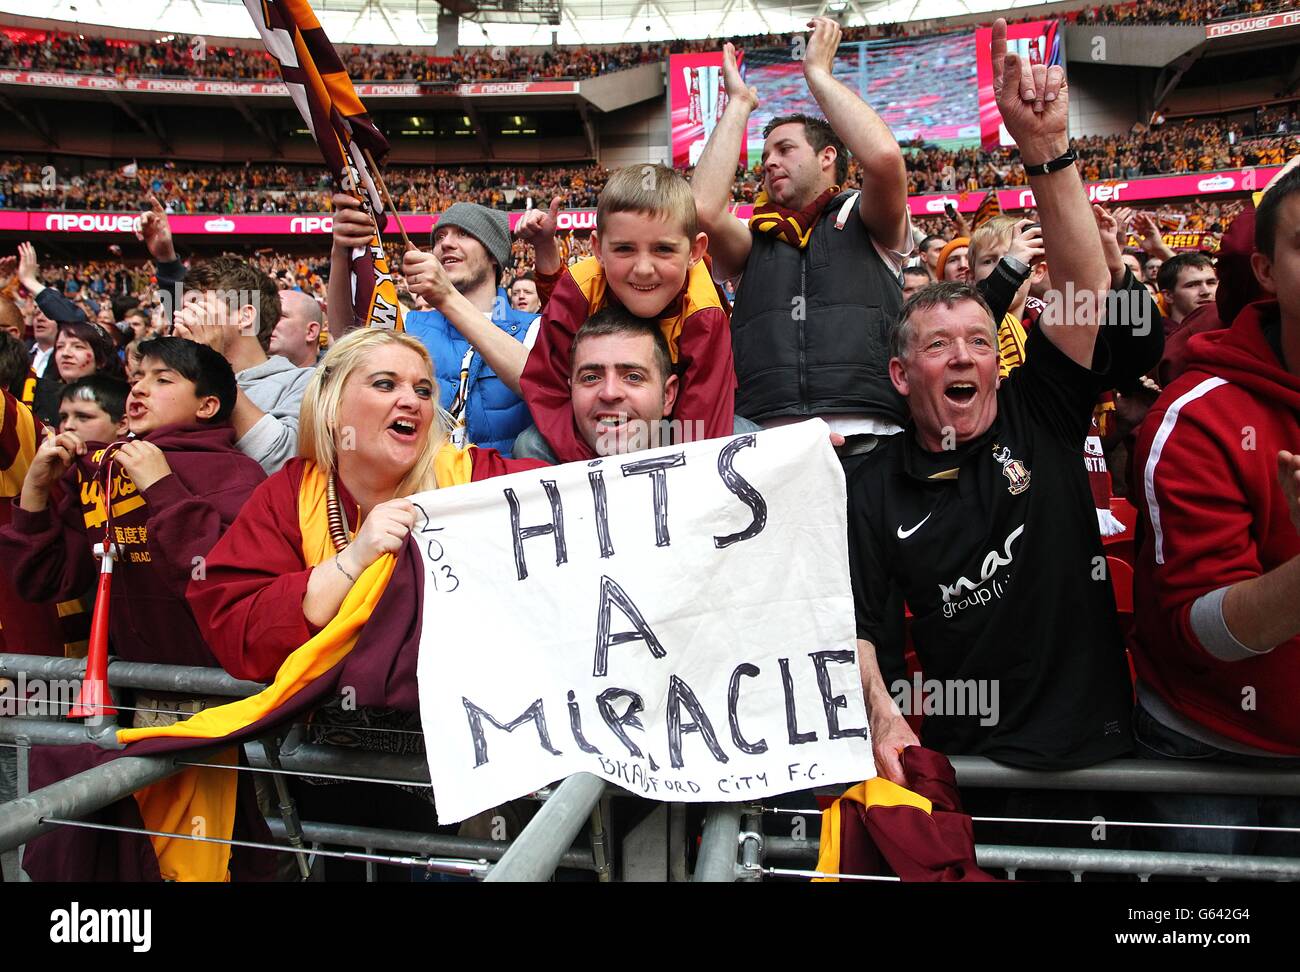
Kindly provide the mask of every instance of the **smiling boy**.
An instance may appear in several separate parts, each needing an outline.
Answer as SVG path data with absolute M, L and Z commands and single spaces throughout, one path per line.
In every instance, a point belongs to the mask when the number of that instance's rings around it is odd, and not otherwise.
M 592 235 L 593 256 L 564 269 L 554 238 L 554 207 L 549 222 L 539 214 L 536 234 L 521 228 L 519 235 L 534 242 L 538 281 L 542 292 L 553 289 L 546 303 L 539 334 L 522 376 L 521 387 L 537 428 L 560 463 L 597 457 L 596 447 L 584 432 L 576 401 L 571 403 L 571 352 L 578 329 L 605 306 L 620 306 L 636 317 L 657 321 L 668 348 L 672 374 L 677 378 L 675 401 L 667 406 L 682 439 L 691 441 L 733 434 L 735 378 L 727 309 L 704 260 L 708 239 L 699 229 L 690 188 L 680 174 L 663 165 L 629 166 L 612 174 L 598 201 L 596 228 Z M 611 408 L 600 420 L 608 431 L 630 423 L 645 423 L 628 408 Z M 650 431 L 639 427 L 616 432 L 619 440 Z
M 183 595 L 190 578 L 265 474 L 257 463 L 236 448 L 230 418 L 237 396 L 234 372 L 220 353 L 185 339 L 170 337 L 143 342 L 136 382 L 126 401 L 126 423 L 133 438 L 112 452 L 108 500 L 104 499 L 102 465 L 109 452 L 70 429 L 46 440 L 37 451 L 24 479 L 20 501 L 9 525 L 0 530 L 0 557 L 20 597 L 38 602 L 67 598 L 91 588 L 99 569 L 91 548 L 107 536 L 117 550 L 109 625 L 112 650 L 124 660 L 206 666 L 216 665 Z M 175 709 L 196 701 L 160 691 L 145 708 Z M 62 480 L 62 497 L 51 503 L 53 487 Z

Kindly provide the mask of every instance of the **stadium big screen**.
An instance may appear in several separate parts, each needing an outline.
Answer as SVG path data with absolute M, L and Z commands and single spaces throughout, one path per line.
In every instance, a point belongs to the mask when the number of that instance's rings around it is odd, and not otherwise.
M 879 113 L 901 143 L 918 141 L 946 148 L 1008 145 L 993 98 L 988 31 L 983 28 L 934 36 L 846 43 L 838 49 L 833 75 L 855 91 Z M 671 56 L 669 67 L 669 82 L 673 162 L 678 167 L 694 165 L 725 104 L 721 75 L 722 53 L 709 53 Z M 741 68 L 746 81 L 759 95 L 759 107 L 751 117 L 746 142 L 746 164 L 752 165 L 761 159 L 763 128 L 772 117 L 799 112 L 821 114 L 802 77 L 802 46 L 744 51 Z M 1033 63 L 1063 64 L 1058 21 L 1039 21 L 1009 26 L 1008 45 Z

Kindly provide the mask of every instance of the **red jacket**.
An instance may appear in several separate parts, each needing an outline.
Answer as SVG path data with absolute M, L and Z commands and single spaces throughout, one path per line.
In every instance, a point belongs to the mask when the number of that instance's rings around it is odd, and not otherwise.
M 172 472 L 141 493 L 127 475 L 116 467 L 111 492 L 113 541 L 122 551 L 113 571 L 109 628 L 113 651 L 123 660 L 211 667 L 216 663 L 185 601 L 185 590 L 195 570 L 265 476 L 260 466 L 235 448 L 231 426 L 171 426 L 155 430 L 143 438 L 163 451 Z M 103 447 L 93 445 L 65 475 L 63 500 L 36 513 L 14 507 L 11 523 L 0 530 L 0 560 L 21 597 L 36 602 L 64 599 L 93 588 L 99 568 L 92 552 L 93 544 L 103 539 L 106 510 L 96 478 Z
M 733 435 L 736 382 L 728 311 L 710 275 L 705 260 L 691 268 L 678 298 L 665 309 L 659 322 L 667 340 L 681 385 L 671 418 L 690 431 L 693 440 Z M 573 416 L 570 397 L 571 353 L 573 338 L 584 322 L 613 299 L 598 261 L 591 256 L 565 269 L 546 303 L 537 338 L 521 377 L 521 390 L 536 425 L 560 463 L 598 458 L 579 432 Z M 542 292 L 549 289 L 550 280 L 538 280 Z M 701 435 L 697 433 L 693 422 L 699 422 Z
M 1197 335 L 1188 344 L 1188 370 L 1163 392 L 1139 432 L 1134 467 L 1142 490 L 1138 504 L 1145 533 L 1135 572 L 1136 627 L 1133 656 L 1139 679 L 1179 714 L 1221 736 L 1280 755 L 1300 755 L 1300 666 L 1297 662 L 1300 636 L 1256 657 L 1230 662 L 1218 660 L 1203 647 L 1189 623 L 1192 604 L 1204 594 L 1266 573 L 1300 553 L 1300 539 L 1277 481 L 1276 454 L 1300 447 L 1300 378 L 1285 370 L 1265 336 L 1262 323 L 1279 319 L 1277 302 L 1263 301 L 1245 306 L 1229 329 Z

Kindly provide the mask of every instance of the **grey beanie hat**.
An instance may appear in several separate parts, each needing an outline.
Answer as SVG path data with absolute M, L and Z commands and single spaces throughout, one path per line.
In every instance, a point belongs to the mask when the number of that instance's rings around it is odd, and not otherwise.
M 456 226 L 480 241 L 503 272 L 511 266 L 511 238 L 508 214 L 477 204 L 457 201 L 442 215 L 434 225 L 432 233 L 436 234 L 438 228 L 445 226 Z

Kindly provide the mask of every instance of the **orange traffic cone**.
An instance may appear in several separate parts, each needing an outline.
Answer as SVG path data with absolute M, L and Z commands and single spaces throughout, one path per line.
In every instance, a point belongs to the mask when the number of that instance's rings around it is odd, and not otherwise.
M 96 556 L 100 557 L 101 566 L 91 626 L 86 669 L 76 703 L 68 712 L 68 718 L 105 717 L 116 715 L 117 711 L 113 706 L 107 678 L 109 602 L 113 564 L 117 549 L 110 545 L 106 551 L 104 544 L 96 544 L 94 548 Z

